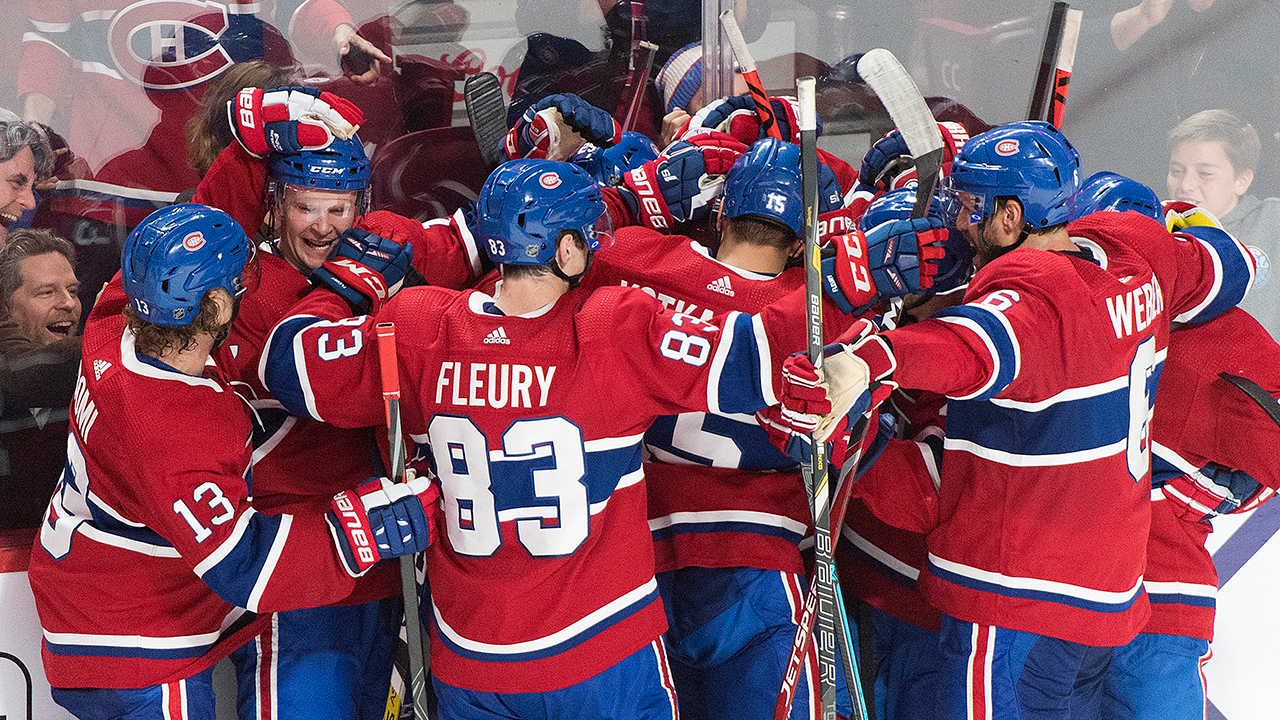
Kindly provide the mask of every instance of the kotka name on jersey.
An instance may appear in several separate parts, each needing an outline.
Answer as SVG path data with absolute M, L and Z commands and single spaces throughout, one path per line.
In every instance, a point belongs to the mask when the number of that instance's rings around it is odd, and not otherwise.
M 695 317 L 704 322 L 710 320 L 714 313 L 711 309 L 707 308 L 700 310 L 696 304 L 687 302 L 663 293 L 659 293 L 649 287 L 625 280 L 621 280 L 620 284 L 625 287 L 635 287 L 655 298 L 661 302 L 664 308 Z
M 550 366 L 498 363 L 466 363 L 468 369 L 464 371 L 462 362 L 445 362 L 440 365 L 435 396 L 435 404 L 449 403 L 455 406 L 488 406 L 493 408 L 518 407 L 533 408 L 531 391 L 536 380 L 539 407 L 546 406 L 550 387 L 557 366 Z

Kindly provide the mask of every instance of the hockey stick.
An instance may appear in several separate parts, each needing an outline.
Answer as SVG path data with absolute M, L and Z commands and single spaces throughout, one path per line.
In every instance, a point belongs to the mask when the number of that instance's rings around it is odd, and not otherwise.
M 914 159 L 917 173 L 917 191 L 911 217 L 915 219 L 926 217 L 941 167 L 944 149 L 943 139 L 937 123 L 913 80 L 895 56 L 887 50 L 878 47 L 866 53 L 858 62 L 858 71 L 880 100 L 900 132 Z
M 464 100 L 469 122 L 474 133 L 482 160 L 489 169 L 496 168 L 501 161 L 501 143 L 508 129 L 506 125 L 506 101 L 499 79 L 491 72 L 481 72 L 468 77 L 464 85 Z
M 648 82 L 658 45 L 642 40 L 639 44 L 639 50 L 644 53 L 644 61 L 638 64 L 638 69 L 633 74 L 637 75 L 635 84 L 631 91 L 630 98 L 621 127 L 623 133 L 634 129 L 644 99 L 647 93 Z M 630 76 L 628 82 L 632 82 Z
M 1220 372 L 1219 377 L 1238 388 L 1252 399 L 1274 423 L 1280 426 L 1280 403 L 1255 381 L 1226 372 Z
M 1028 113 L 1028 119 L 1047 121 L 1060 128 L 1077 48 L 1083 11 L 1069 9 L 1068 3 L 1059 1 L 1053 4 L 1039 67 Z
M 779 140 L 790 139 L 783 138 L 775 118 L 773 110 L 758 74 L 754 63 L 732 10 L 728 9 L 722 12 L 719 17 L 727 38 L 749 89 L 763 130 L 768 136 Z
M 401 427 L 399 379 L 394 323 L 386 322 L 375 325 L 375 332 L 378 339 L 381 380 L 386 411 L 392 479 L 396 482 L 406 482 L 406 450 Z M 426 657 L 421 632 L 415 563 L 412 555 L 400 557 L 400 566 L 410 673 L 408 684 L 415 720 L 428 720 L 425 680 Z

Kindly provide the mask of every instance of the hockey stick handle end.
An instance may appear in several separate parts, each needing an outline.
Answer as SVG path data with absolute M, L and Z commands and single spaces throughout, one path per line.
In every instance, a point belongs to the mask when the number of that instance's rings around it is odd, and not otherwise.
M 801 132 L 808 131 L 816 131 L 817 127 L 816 96 L 816 79 L 812 75 L 800 78 L 796 80 L 797 99 L 799 108 L 798 117 L 798 128 Z
M 726 38 L 729 42 L 735 57 L 743 74 L 751 73 L 757 70 L 753 59 L 748 52 L 747 45 L 735 17 L 732 9 L 726 9 L 719 16 Z

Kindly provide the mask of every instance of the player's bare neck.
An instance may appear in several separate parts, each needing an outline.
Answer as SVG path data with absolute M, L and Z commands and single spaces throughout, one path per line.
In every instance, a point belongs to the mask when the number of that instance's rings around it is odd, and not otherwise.
M 568 282 L 552 275 L 544 276 L 527 276 L 504 278 L 494 298 L 494 303 L 505 315 L 512 316 L 523 315 L 537 310 L 555 301 L 569 290 Z
M 1023 245 L 1030 248 L 1049 251 L 1057 251 L 1074 252 L 1079 249 L 1071 240 L 1065 225 L 1061 225 L 1053 232 L 1045 234 L 1030 234 Z
M 777 275 L 785 270 L 788 258 L 786 252 L 779 248 L 739 242 L 726 237 L 722 239 L 722 243 L 715 256 L 718 261 L 737 269 L 770 275 Z
M 157 359 L 183 373 L 194 376 L 201 376 L 209 358 L 214 344 L 214 338 L 208 334 L 202 333 L 197 336 L 194 346 L 184 351 L 173 348 L 166 348 Z

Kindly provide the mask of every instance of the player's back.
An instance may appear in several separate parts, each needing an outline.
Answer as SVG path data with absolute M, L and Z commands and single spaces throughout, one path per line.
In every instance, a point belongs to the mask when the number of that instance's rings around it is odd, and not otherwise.
M 1051 635 L 1084 644 L 1113 645 L 1125 643 L 1146 622 L 1147 602 L 1140 583 L 1149 515 L 1149 497 L 1146 423 L 1169 328 L 1161 285 L 1143 259 L 1120 238 L 1098 237 L 1107 255 L 1102 265 L 1072 254 L 1027 249 L 1014 251 L 987 264 L 973 277 L 963 305 L 938 313 L 943 322 L 978 328 L 995 339 L 992 386 L 949 401 L 940 494 L 940 526 L 930 534 L 928 564 L 921 586 L 929 600 L 944 612 L 967 621 Z
M 200 558 L 183 558 L 168 537 L 194 534 L 196 544 L 209 535 L 183 502 L 204 502 L 227 510 L 218 517 L 229 521 L 236 500 L 245 496 L 248 488 L 217 483 L 213 473 L 192 498 L 179 495 L 179 476 L 212 472 L 239 479 L 249 473 L 249 419 L 243 402 L 222 379 L 188 376 L 139 357 L 123 317 L 116 314 L 88 324 L 84 337 L 84 353 L 73 404 L 67 468 L 51 502 L 31 563 L 31 580 L 44 631 L 43 659 L 50 682 L 57 687 L 140 687 L 200 672 L 263 628 L 260 618 L 217 597 L 193 570 Z
M 796 464 L 773 446 L 753 415 L 688 414 L 660 416 L 645 434 L 645 446 L 651 460 L 645 466 L 650 518 L 658 572 L 687 567 L 752 567 L 803 573 L 797 545 L 811 533 L 811 517 Z M 671 309 L 705 319 L 732 311 L 752 313 L 804 287 L 803 270 L 792 267 L 776 277 L 735 268 L 714 259 L 706 248 L 685 237 L 663 235 L 644 227 L 627 227 L 616 232 L 614 245 L 597 253 L 583 287 L 627 286 L 639 288 Z

